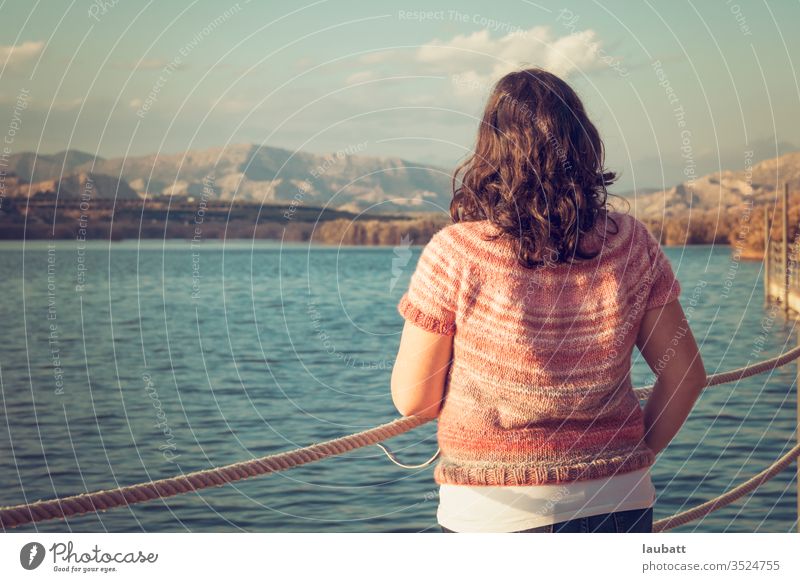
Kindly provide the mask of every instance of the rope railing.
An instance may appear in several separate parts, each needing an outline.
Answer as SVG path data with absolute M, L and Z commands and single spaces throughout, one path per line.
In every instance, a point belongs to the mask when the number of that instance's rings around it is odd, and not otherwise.
M 4 528 L 12 528 L 27 523 L 68 517 L 120 507 L 224 485 L 241 480 L 286 470 L 365 447 L 402 434 L 425 423 L 432 419 L 412 416 L 400 418 L 385 424 L 357 433 L 290 451 L 224 466 L 139 484 L 32 503 L 0 508 L 0 524 Z
M 178 495 L 213 487 L 219 487 L 237 481 L 286 470 L 372 445 L 407 432 L 433 419 L 410 415 L 364 431 L 289 451 L 246 461 L 134 485 L 0 508 L 0 523 L 4 530 L 29 523 L 76 516 Z M 797 445 L 765 469 L 745 482 L 715 498 L 683 512 L 654 522 L 653 532 L 665 531 L 700 518 L 733 502 L 756 489 L 782 471 L 800 455 L 800 445 Z M 800 357 L 800 345 L 774 358 L 727 372 L 708 376 L 706 387 L 737 381 L 784 365 Z M 635 389 L 635 394 L 642 400 L 652 393 L 653 385 Z M 385 447 L 380 446 L 394 462 L 403 467 Z M 415 468 L 425 466 L 435 459 L 436 454 L 432 459 L 420 465 L 407 467 Z
M 785 469 L 800 455 L 800 444 L 798 444 L 768 467 L 743 483 L 712 499 L 690 509 L 657 521 L 653 523 L 653 532 L 665 531 L 685 524 L 705 516 L 732 503 L 747 494 L 753 491 Z
M 781 367 L 797 359 L 800 355 L 800 344 L 776 357 L 730 371 L 707 376 L 705 387 L 707 387 L 734 382 Z M 644 400 L 650 396 L 654 386 L 651 385 L 635 389 L 635 393 L 640 400 Z

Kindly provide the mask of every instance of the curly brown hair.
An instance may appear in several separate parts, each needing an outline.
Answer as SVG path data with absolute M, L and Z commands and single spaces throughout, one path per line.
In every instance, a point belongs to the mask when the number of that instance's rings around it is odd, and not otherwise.
M 507 74 L 496 83 L 483 113 L 474 153 L 456 168 L 453 177 L 453 198 L 450 205 L 450 214 L 454 222 L 488 220 L 501 231 L 493 239 L 504 238 L 513 240 L 519 263 L 528 268 L 594 258 L 599 252 L 579 248 L 580 237 L 594 228 L 601 214 L 605 214 L 608 194 L 606 187 L 616 179 L 616 173 L 604 170 L 604 146 L 597 130 L 588 118 L 581 100 L 571 87 L 557 76 L 538 68 L 531 68 Z

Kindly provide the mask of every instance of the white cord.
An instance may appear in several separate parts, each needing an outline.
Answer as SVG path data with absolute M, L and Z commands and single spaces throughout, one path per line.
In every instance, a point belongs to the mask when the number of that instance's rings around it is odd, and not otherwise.
M 376 443 L 376 445 L 383 450 L 383 451 L 392 462 L 398 466 L 407 469 L 418 469 L 427 467 L 435 461 L 440 456 L 440 449 L 437 448 L 436 453 L 429 459 L 421 464 L 413 465 L 408 465 L 400 462 L 392 451 L 386 446 L 381 443 Z

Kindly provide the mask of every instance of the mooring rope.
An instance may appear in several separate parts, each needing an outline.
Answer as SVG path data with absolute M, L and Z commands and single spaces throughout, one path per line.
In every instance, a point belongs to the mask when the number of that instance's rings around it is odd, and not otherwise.
M 726 372 L 707 376 L 707 381 L 704 387 L 708 387 L 733 382 L 769 371 L 771 371 L 795 360 L 800 356 L 800 346 L 797 346 L 773 358 L 759 362 L 755 364 L 743 367 Z M 654 386 L 651 385 L 635 389 L 635 393 L 640 400 L 644 400 L 650 396 Z
M 657 521 L 653 523 L 653 532 L 665 531 L 685 524 L 705 516 L 732 503 L 747 494 L 753 491 L 789 466 L 800 454 L 800 444 L 798 444 L 768 467 L 743 483 L 712 499 L 685 511 Z
M 0 508 L 0 523 L 4 528 L 12 528 L 27 523 L 67 517 L 114 508 L 177 495 L 212 487 L 218 487 L 236 481 L 285 470 L 368 446 L 399 435 L 428 422 L 430 418 L 412 416 L 400 418 L 385 424 L 357 433 L 294 450 L 237 463 L 135 485 L 25 504 Z
M 372 445 L 407 432 L 431 420 L 424 417 L 413 416 L 401 418 L 361 432 L 286 452 L 215 468 L 129 486 L 13 506 L 0 507 L 0 523 L 4 530 L 28 523 L 75 516 L 177 495 L 212 487 L 218 487 L 236 481 L 285 470 Z M 688 510 L 653 523 L 653 531 L 663 531 L 682 525 L 727 505 L 754 490 L 786 468 L 800 453 L 800 445 L 797 445 L 767 468 L 744 483 L 713 499 Z M 749 366 L 707 377 L 706 387 L 739 380 L 780 367 L 800 357 L 800 345 L 774 358 Z M 652 391 L 653 385 L 635 389 L 640 399 L 647 398 Z M 402 466 L 387 448 L 380 446 L 394 462 Z M 411 468 L 426 466 L 436 458 L 438 454 L 420 466 L 406 466 Z

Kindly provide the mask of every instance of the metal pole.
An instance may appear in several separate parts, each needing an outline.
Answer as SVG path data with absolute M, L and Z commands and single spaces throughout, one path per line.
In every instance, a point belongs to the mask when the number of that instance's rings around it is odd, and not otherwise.
M 770 303 L 770 264 L 771 258 L 770 253 L 771 249 L 770 234 L 770 223 L 769 206 L 765 206 L 764 211 L 764 257 L 763 261 L 764 275 L 764 296 L 765 304 Z
M 782 262 L 783 274 L 782 279 L 784 311 L 789 312 L 789 258 L 788 249 L 789 245 L 788 238 L 789 240 L 788 232 L 789 228 L 788 213 L 788 184 L 784 184 L 783 196 L 782 231 Z

